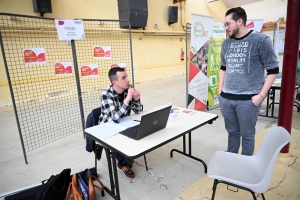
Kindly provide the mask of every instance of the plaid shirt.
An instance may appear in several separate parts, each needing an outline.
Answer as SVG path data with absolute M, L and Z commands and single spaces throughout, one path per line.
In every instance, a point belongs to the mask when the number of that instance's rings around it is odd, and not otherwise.
M 111 121 L 113 121 L 117 123 L 121 122 L 124 117 L 130 115 L 131 108 L 136 114 L 137 114 L 141 112 L 143 109 L 143 107 L 141 103 L 136 102 L 132 99 L 129 103 L 129 105 L 128 105 L 122 101 L 119 100 L 119 96 L 114 89 L 112 85 L 106 89 L 102 92 L 101 97 L 101 113 L 99 117 L 99 121 L 98 124 L 102 124 Z M 128 90 L 124 90 L 124 99 L 126 98 Z

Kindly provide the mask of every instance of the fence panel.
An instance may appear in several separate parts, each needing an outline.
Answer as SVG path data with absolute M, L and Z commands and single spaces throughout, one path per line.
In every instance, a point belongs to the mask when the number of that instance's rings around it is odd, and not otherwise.
M 133 82 L 131 54 L 131 40 L 130 29 L 120 29 L 118 20 L 105 20 L 83 19 L 86 38 L 85 40 L 81 40 L 75 41 L 78 65 L 79 69 L 83 66 L 90 65 L 97 65 L 98 67 L 99 76 L 91 77 L 86 77 L 81 75 L 80 84 L 82 95 L 82 99 L 84 112 L 84 116 L 87 116 L 91 111 L 93 109 L 101 105 L 100 96 L 101 92 L 111 84 L 108 78 L 108 72 L 110 68 L 116 66 L 125 67 L 131 84 Z M 122 23 L 129 23 L 127 20 Z
M 83 20 L 86 36 L 86 40 L 74 41 L 64 41 L 58 40 L 54 19 L 48 18 L 4 13 L 0 13 L 0 42 L 3 55 L 5 68 L 7 73 L 8 83 L 10 89 L 22 146 L 26 165 L 27 163 L 26 153 L 51 142 L 74 133 L 82 132 L 83 125 L 86 117 L 91 110 L 100 106 L 100 95 L 103 89 L 110 85 L 107 74 L 112 64 L 126 65 L 126 70 L 133 83 L 132 65 L 131 40 L 130 29 L 119 29 L 119 21 L 115 20 Z M 75 72 L 78 68 L 79 73 L 82 66 L 90 65 L 93 64 L 98 64 L 99 76 L 86 78 Z M 94 47 L 109 46 L 111 49 L 111 58 L 104 58 L 100 59 L 94 57 Z M 72 70 L 70 74 L 70 68 L 61 70 L 56 63 L 70 63 Z

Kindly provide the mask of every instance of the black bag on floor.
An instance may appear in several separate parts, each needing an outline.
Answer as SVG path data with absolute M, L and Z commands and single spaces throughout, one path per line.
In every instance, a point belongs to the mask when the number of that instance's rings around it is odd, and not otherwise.
M 29 189 L 27 189 L 18 193 L 5 197 L 5 200 L 35 200 L 33 199 L 40 200 L 64 200 L 67 192 L 70 181 L 70 176 L 71 170 L 69 169 L 64 169 L 61 173 L 55 176 L 53 175 L 49 178 L 46 184 L 45 185 L 43 180 L 43 184 Z
M 37 193 L 36 198 L 36 200 L 64 200 L 66 196 L 69 184 L 70 184 L 70 177 L 71 169 L 64 169 L 61 173 L 55 176 L 51 176 L 50 178 L 41 190 Z

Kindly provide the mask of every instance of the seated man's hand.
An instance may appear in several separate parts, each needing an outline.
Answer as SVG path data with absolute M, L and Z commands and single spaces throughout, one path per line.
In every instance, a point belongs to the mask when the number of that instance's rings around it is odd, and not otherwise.
M 139 101 L 140 99 L 140 94 L 136 89 L 133 94 L 133 97 L 135 101 Z
M 132 100 L 133 96 L 134 98 L 135 89 L 134 88 L 130 88 L 129 87 L 128 92 L 126 99 L 127 98 L 130 100 Z
M 124 100 L 124 101 L 128 106 L 129 103 L 132 99 L 135 91 L 134 88 L 129 88 L 128 91 L 127 96 Z

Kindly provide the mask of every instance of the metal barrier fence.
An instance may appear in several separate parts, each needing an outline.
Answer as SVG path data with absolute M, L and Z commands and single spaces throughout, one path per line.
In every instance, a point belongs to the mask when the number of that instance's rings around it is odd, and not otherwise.
M 59 40 L 55 26 L 55 19 L 6 13 L 0 13 L 0 42 L 6 71 L 18 128 L 25 161 L 27 165 L 26 153 L 51 142 L 74 133 L 83 132 L 85 125 L 85 118 L 93 109 L 101 105 L 100 96 L 102 90 L 110 85 L 107 74 L 112 64 L 119 63 L 126 63 L 126 70 L 129 78 L 134 84 L 132 66 L 132 52 L 131 29 L 120 29 L 118 20 L 86 19 L 82 19 L 86 38 L 85 40 L 79 40 L 65 41 Z M 24 49 L 28 48 L 43 48 L 45 52 L 46 62 L 39 64 L 25 64 L 24 59 Z M 73 67 L 73 73 L 67 76 L 55 76 L 55 62 L 71 62 Z M 111 59 L 95 59 L 93 55 L 95 46 L 111 46 Z M 93 63 L 98 65 L 99 76 L 85 78 L 81 76 L 80 72 L 81 66 L 92 65 Z M 124 23 L 130 25 L 128 21 L 121 21 Z
M 191 25 L 192 24 L 188 23 L 186 25 L 186 107 L 188 107 L 188 88 L 189 80 L 188 82 L 189 78 L 189 71 L 190 67 L 189 69 L 190 59 L 190 54 L 191 38 Z

